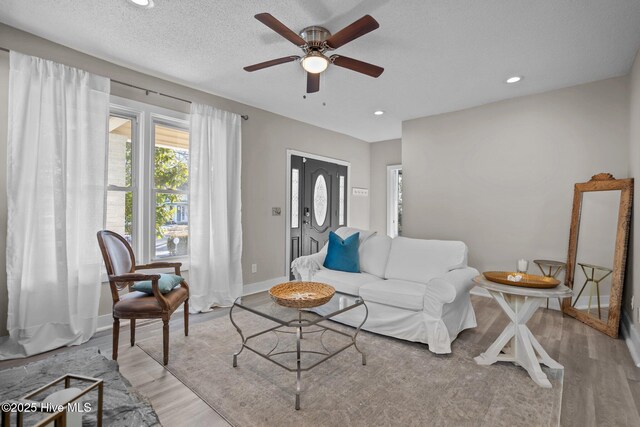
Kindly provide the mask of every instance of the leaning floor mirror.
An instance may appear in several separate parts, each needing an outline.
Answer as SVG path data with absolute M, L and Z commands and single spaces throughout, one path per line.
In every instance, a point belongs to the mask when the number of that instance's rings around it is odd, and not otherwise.
M 565 284 L 573 290 L 573 296 L 564 300 L 562 306 L 563 312 L 614 338 L 618 336 L 622 295 L 626 262 L 633 192 L 633 179 L 616 179 L 610 174 L 602 173 L 592 177 L 587 183 L 575 183 Z

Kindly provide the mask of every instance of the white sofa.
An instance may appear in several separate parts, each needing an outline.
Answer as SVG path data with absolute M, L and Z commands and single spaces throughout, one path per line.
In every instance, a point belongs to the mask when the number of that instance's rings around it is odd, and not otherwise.
M 469 291 L 473 286 L 472 278 L 479 274 L 477 270 L 467 266 L 467 246 L 459 241 L 422 240 L 403 237 L 392 238 L 353 228 L 343 227 L 335 232 L 344 239 L 356 232 L 360 232 L 360 273 L 351 273 L 326 269 L 323 265 L 327 250 L 326 246 L 318 253 L 298 258 L 292 262 L 292 271 L 298 280 L 315 281 L 329 284 L 341 292 L 363 297 L 370 314 L 362 329 L 406 340 L 428 344 L 430 351 L 440 354 L 451 352 L 451 343 L 462 330 L 477 326 L 474 311 L 470 301 Z M 345 312 L 331 319 L 355 327 L 362 322 L 363 312 L 356 309 Z M 313 310 L 322 315 L 335 310 L 337 301 Z

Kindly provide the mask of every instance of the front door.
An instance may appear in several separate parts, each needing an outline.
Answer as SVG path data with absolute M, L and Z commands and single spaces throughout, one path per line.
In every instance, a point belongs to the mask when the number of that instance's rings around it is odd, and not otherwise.
M 316 253 L 326 244 L 330 231 L 346 225 L 347 211 L 347 167 L 333 163 L 297 156 L 291 156 L 291 238 L 290 245 L 291 261 L 300 256 Z

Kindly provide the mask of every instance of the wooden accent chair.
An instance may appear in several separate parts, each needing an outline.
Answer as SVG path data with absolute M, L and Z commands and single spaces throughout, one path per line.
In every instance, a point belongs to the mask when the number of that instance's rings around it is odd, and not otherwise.
M 112 359 L 117 361 L 120 324 L 120 319 L 130 319 L 131 335 L 131 346 L 135 345 L 135 325 L 136 319 L 142 319 L 161 318 L 163 322 L 163 361 L 166 366 L 168 362 L 169 336 L 169 321 L 172 313 L 184 302 L 184 334 L 188 337 L 188 329 L 189 311 L 188 307 L 189 289 L 187 282 L 183 280 L 180 286 L 163 295 L 158 288 L 159 274 L 145 274 L 137 273 L 138 270 L 163 268 L 174 268 L 176 275 L 180 275 L 181 262 L 159 262 L 143 265 L 136 265 L 132 249 L 128 242 L 120 235 L 112 231 L 102 230 L 97 233 L 97 237 L 108 275 L 113 301 L 113 346 Z M 119 292 L 128 287 L 132 286 L 135 281 L 152 280 L 153 296 L 142 292 L 132 291 L 121 296 Z

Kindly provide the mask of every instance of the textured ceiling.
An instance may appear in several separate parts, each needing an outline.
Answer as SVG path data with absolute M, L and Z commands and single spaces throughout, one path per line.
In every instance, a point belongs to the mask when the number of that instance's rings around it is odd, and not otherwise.
M 370 141 L 400 138 L 402 120 L 456 110 L 502 99 L 550 90 L 628 73 L 640 41 L 640 1 L 636 0 L 331 0 L 230 0 L 218 1 L 156 0 L 153 9 L 140 9 L 123 0 L 1 0 L 0 21 L 86 53 L 296 119 Z M 296 31 L 310 25 L 321 25 L 334 32 L 368 13 L 381 23 L 379 29 L 335 51 L 385 67 L 385 72 L 378 80 L 334 66 L 322 75 L 320 92 L 303 99 L 306 76 L 296 61 L 253 73 L 242 71 L 243 66 L 274 58 L 300 53 L 298 49 L 253 18 L 259 12 L 268 12 Z M 505 78 L 516 73 L 526 76 L 520 84 L 505 85 Z M 387 114 L 376 118 L 372 113 L 381 108 Z

